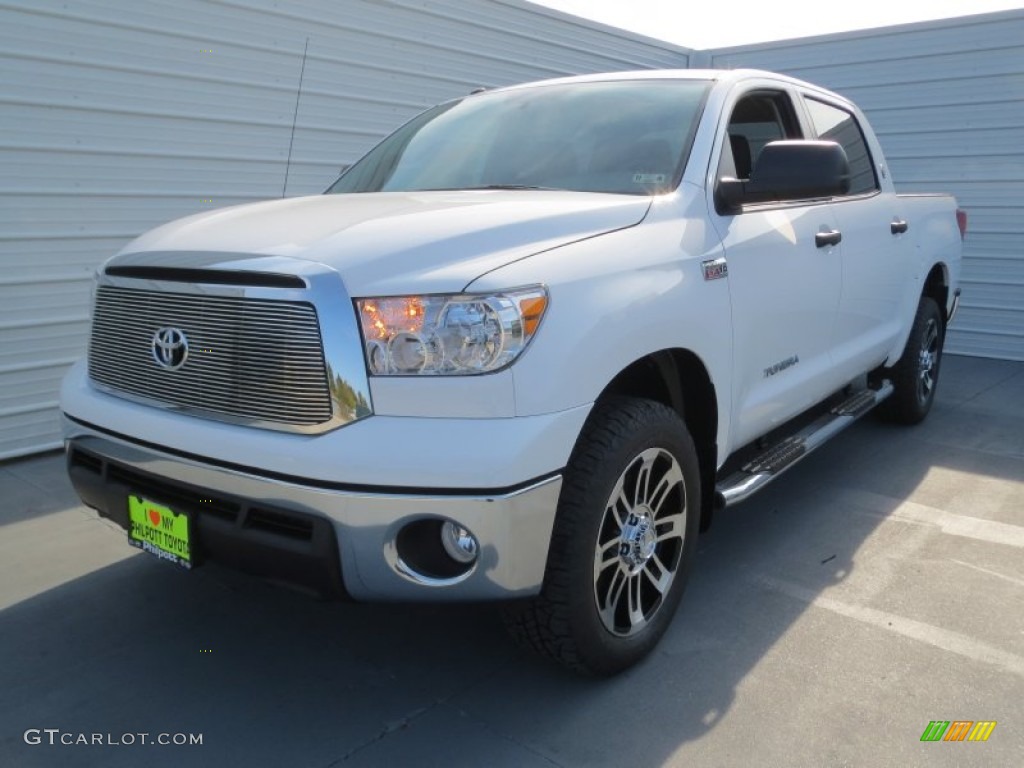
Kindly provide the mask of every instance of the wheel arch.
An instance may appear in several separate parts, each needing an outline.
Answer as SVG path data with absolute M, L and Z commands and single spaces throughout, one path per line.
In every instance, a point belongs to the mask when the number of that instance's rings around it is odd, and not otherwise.
M 684 420 L 696 446 L 700 467 L 702 489 L 700 530 L 705 531 L 710 525 L 714 508 L 714 492 L 717 467 L 717 440 L 719 409 L 717 393 L 707 368 L 698 355 L 688 349 L 672 348 L 650 353 L 634 361 L 619 372 L 602 391 L 597 400 L 611 396 L 630 396 L 654 400 L 670 407 Z

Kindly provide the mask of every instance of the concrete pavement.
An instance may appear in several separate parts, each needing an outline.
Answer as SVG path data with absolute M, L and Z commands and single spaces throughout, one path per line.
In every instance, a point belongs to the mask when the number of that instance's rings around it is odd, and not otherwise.
M 1024 741 L 1024 364 L 949 356 L 945 359 L 935 411 L 919 428 L 898 428 L 868 417 L 755 498 L 721 515 L 701 542 L 695 571 L 678 617 L 657 651 L 641 666 L 609 681 L 582 680 L 516 650 L 505 637 L 494 606 L 327 605 L 214 567 L 183 573 L 127 546 L 124 533 L 77 503 L 56 454 L 0 465 L 0 765 L 5 766 L 549 766 L 1019 766 Z M 997 725 L 986 743 L 921 743 L 920 737 L 931 720 L 995 720 Z M 80 744 L 60 745 L 60 735 L 96 734 L 124 742 L 131 734 L 202 734 L 202 745 Z M 28 729 L 39 730 L 40 744 L 25 743 Z M 45 729 L 59 729 L 52 747 Z

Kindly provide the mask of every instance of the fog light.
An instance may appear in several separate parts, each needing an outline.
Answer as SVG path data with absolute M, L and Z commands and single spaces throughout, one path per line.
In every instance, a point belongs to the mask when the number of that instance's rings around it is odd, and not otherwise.
M 476 559 L 478 550 L 478 543 L 474 536 L 465 528 L 449 521 L 445 521 L 441 528 L 440 538 L 445 551 L 452 559 L 460 563 L 471 563 Z

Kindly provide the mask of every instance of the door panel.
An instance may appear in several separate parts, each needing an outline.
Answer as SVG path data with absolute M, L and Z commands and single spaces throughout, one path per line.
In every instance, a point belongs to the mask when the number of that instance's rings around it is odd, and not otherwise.
M 842 236 L 842 290 L 833 341 L 835 364 L 851 378 L 879 364 L 896 341 L 905 322 L 900 313 L 906 286 L 912 283 L 913 246 L 909 234 L 893 233 L 892 224 L 903 220 L 896 195 L 883 193 L 872 197 L 837 202 L 832 205 Z
M 826 397 L 836 388 L 830 351 L 840 296 L 842 244 L 817 247 L 815 235 L 837 229 L 834 210 L 827 202 L 748 206 L 738 215 L 720 215 L 712 203 L 708 210 L 725 250 L 732 306 L 733 333 L 732 446 L 737 447 L 753 440 Z M 801 139 L 806 134 L 794 108 L 794 94 L 784 89 L 753 86 L 735 96 L 713 157 L 717 169 L 714 178 L 748 178 L 764 145 L 773 139 Z
M 733 310 L 733 346 L 734 368 L 733 405 L 733 445 L 741 445 L 761 435 L 827 396 L 836 387 L 830 351 L 840 293 L 842 245 L 817 248 L 814 236 L 820 231 L 836 229 L 833 209 L 826 204 L 749 211 L 733 217 L 720 217 L 716 225 L 723 238 Z

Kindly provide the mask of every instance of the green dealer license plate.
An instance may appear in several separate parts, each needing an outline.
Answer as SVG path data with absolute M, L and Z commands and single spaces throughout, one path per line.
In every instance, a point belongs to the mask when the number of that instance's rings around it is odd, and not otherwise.
M 192 567 L 190 535 L 190 521 L 188 515 L 183 512 L 177 512 L 166 506 L 155 503 L 134 495 L 128 495 L 129 513 L 129 543 L 156 556 L 188 569 Z

